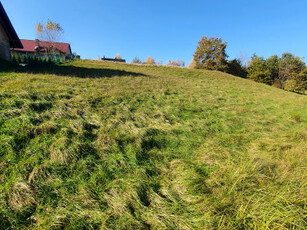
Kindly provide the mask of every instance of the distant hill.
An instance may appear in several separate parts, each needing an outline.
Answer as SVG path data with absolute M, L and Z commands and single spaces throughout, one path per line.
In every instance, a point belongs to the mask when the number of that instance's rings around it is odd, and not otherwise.
M 92 61 L 76 61 L 55 67 L 6 69 L 0 72 L 0 221 L 2 229 L 302 229 L 307 228 L 306 218 L 307 108 L 307 97 L 219 72 Z

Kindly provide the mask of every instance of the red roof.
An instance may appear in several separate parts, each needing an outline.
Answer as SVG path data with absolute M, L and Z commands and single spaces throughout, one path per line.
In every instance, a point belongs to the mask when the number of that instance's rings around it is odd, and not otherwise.
M 50 42 L 44 41 L 39 41 L 39 43 L 40 51 L 43 52 L 45 51 L 44 47 L 53 47 L 60 51 L 60 52 L 65 54 L 70 47 L 70 44 L 68 43 Z M 37 46 L 36 40 L 30 40 L 20 39 L 21 42 L 23 46 L 23 49 L 17 48 L 14 49 L 14 51 L 33 52 L 38 52 L 34 49 L 38 47 Z

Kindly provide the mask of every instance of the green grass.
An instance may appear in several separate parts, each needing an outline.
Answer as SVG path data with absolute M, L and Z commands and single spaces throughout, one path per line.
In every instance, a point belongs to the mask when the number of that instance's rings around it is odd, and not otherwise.
M 90 61 L 76 61 L 62 66 L 42 69 L 20 69 L 3 71 L 0 75 L 0 219 L 1 229 L 307 229 L 307 224 L 307 183 L 307 97 L 218 72 L 149 66 L 141 66 Z

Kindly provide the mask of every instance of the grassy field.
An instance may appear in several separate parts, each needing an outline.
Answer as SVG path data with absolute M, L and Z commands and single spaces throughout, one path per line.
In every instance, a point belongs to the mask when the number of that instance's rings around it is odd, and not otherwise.
M 7 70 L 0 73 L 0 216 L 1 229 L 307 229 L 307 97 L 218 72 L 151 66 L 141 66 L 90 61 L 77 61 L 52 68 Z

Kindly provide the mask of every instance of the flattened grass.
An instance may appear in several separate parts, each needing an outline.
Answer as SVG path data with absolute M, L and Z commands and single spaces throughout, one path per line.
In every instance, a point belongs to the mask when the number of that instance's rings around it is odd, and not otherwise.
M 150 66 L 140 66 L 89 61 L 77 61 L 56 67 L 41 69 L 19 69 L 2 72 L 0 77 L 0 224 L 5 229 L 218 229 L 307 229 L 306 217 L 307 97 L 217 72 Z

